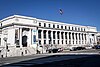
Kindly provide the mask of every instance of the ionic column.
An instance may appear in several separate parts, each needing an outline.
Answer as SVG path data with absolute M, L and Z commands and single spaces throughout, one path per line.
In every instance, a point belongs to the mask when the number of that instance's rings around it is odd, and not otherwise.
M 93 43 L 97 44 L 97 38 L 95 33 L 94 36 L 94 40 L 95 42 Z
M 83 34 L 83 43 L 85 46 L 85 34 Z
M 38 30 L 36 30 L 36 43 L 38 44 L 39 43 L 38 38 L 39 40 L 38 35 Z M 31 45 L 32 43 L 32 29 L 30 29 L 31 33 L 30 40 L 31 38 Z
M 62 44 L 61 39 L 62 41 L 61 36 L 61 31 L 59 31 L 59 37 L 60 35 L 59 40 L 60 42 L 58 43 Z
M 89 41 L 89 34 L 87 32 L 86 37 L 86 43 L 88 46 L 90 42 Z
M 57 38 L 57 30 L 55 33 L 55 42 L 56 46 L 58 44 L 57 41 L 58 43 Z
M 49 43 L 48 32 L 48 30 L 46 30 L 46 42 L 47 46 Z
M 19 28 L 19 34 L 20 38 L 19 36 L 20 40 L 19 38 L 19 44 L 22 49 L 22 28 Z
M 51 43 L 53 46 L 53 31 L 51 31 Z
M 74 33 L 74 43 L 76 46 L 76 33 Z
M 82 46 L 82 33 L 80 33 L 80 42 Z
M 71 46 L 73 43 L 72 32 L 71 33 Z
M 63 44 L 65 45 L 66 44 L 65 41 L 65 33 L 64 31 L 63 36 L 64 40 L 63 38 Z
M 69 44 L 69 32 L 67 32 L 67 44 Z
M 41 45 L 45 44 L 44 43 L 43 32 L 43 30 L 41 30 Z
M 77 33 L 77 43 L 79 46 L 79 33 Z

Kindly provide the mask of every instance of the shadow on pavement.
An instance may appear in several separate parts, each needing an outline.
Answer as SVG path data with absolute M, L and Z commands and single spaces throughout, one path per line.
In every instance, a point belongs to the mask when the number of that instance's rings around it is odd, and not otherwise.
M 14 63 L 1 66 L 4 67 L 100 67 L 100 56 L 98 55 L 51 55 L 53 56 L 49 56 L 36 59 L 26 60 L 28 61 L 23 61 L 16 63 Z M 74 58 L 72 57 L 79 57 L 77 56 L 83 56 L 81 57 L 72 59 Z M 56 60 L 58 59 L 64 59 L 62 60 Z M 71 59 L 68 59 L 69 58 Z

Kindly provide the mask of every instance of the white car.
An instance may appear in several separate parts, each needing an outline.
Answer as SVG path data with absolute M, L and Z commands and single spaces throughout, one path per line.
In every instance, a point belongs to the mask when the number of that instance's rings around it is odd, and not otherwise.
M 90 46 L 84 48 L 88 49 L 92 49 L 92 47 Z
M 79 46 L 72 46 L 70 47 L 69 48 L 70 51 L 74 51 L 76 47 L 77 48 Z

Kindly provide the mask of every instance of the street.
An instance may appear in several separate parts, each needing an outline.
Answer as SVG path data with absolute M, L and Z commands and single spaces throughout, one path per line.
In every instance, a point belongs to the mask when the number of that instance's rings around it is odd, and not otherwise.
M 46 67 L 47 67 L 46 64 L 48 65 L 52 65 L 53 67 L 56 67 L 54 66 L 53 65 L 59 65 L 61 63 L 62 65 L 62 62 L 64 62 L 63 64 L 65 65 L 68 64 L 69 62 L 69 64 L 73 62 L 74 63 L 78 63 L 76 62 L 81 63 L 84 61 L 86 62 L 87 58 L 88 60 L 89 61 L 89 58 L 94 57 L 95 59 L 91 59 L 92 61 L 95 60 L 94 62 L 96 62 L 96 60 L 97 58 L 96 57 L 100 56 L 99 55 L 99 52 L 100 50 L 96 50 L 92 49 L 93 50 L 87 50 L 73 51 L 65 51 L 61 53 L 57 53 L 43 54 L 39 54 L 27 56 L 15 57 L 1 58 L 0 59 L 0 66 L 6 67 L 10 66 L 8 67 L 14 66 L 12 67 L 18 66 L 19 67 L 30 66 L 34 66 L 38 67 L 39 65 L 43 66 L 42 65 Z M 65 64 L 65 60 L 66 61 L 68 62 Z M 59 62 L 59 64 L 57 63 L 55 62 Z M 87 63 L 84 64 L 87 65 Z M 91 62 L 87 62 L 89 63 Z M 78 65 L 80 65 L 79 63 Z M 79 60 L 80 59 L 82 60 Z M 80 61 L 77 61 L 78 60 Z M 61 64 L 60 66 L 61 67 Z

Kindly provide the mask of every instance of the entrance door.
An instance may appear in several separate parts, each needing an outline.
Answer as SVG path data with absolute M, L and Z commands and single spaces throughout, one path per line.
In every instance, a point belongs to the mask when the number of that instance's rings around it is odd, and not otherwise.
M 23 36 L 22 37 L 22 43 L 23 47 L 27 47 L 27 36 L 25 35 Z

